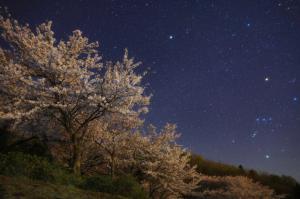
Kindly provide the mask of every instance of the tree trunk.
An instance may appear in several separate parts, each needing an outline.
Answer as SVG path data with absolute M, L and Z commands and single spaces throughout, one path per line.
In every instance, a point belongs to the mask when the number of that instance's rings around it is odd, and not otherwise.
M 78 151 L 76 150 L 74 150 L 73 159 L 73 163 L 72 168 L 73 166 L 73 172 L 78 175 L 82 174 L 81 173 L 81 157 Z
M 110 173 L 112 180 L 114 178 L 115 174 L 115 159 L 114 154 L 111 158 L 111 166 Z
M 76 135 L 72 135 L 73 152 L 72 163 L 71 167 L 72 167 L 74 173 L 78 175 L 82 174 L 81 173 L 81 154 L 79 141 Z
M 155 186 L 151 183 L 149 183 L 149 198 L 154 198 L 156 191 L 158 188 L 159 187 Z

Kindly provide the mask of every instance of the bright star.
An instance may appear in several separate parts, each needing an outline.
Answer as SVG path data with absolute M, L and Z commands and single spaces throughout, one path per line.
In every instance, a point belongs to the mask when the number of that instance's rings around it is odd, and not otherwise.
M 265 79 L 265 82 L 267 82 L 271 79 L 269 77 L 265 77 L 264 81 Z
M 249 27 L 252 25 L 249 23 L 246 24 L 248 28 Z
M 171 40 L 175 38 L 174 37 L 173 35 L 169 35 L 169 39 Z
M 270 155 L 266 154 L 268 155 L 265 155 L 265 158 L 268 159 L 270 158 Z
M 294 97 L 293 100 L 293 101 L 297 102 L 295 101 L 298 101 L 298 97 Z

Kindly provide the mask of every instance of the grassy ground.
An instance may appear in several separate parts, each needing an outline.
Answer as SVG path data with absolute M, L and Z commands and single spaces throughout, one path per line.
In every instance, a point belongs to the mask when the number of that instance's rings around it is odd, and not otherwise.
M 29 179 L 23 178 L 19 178 L 3 176 L 0 175 L 0 199 L 126 199 L 118 196 L 113 196 L 109 194 L 93 192 L 83 190 L 70 186 L 55 185 L 49 183 L 38 181 L 34 181 Z

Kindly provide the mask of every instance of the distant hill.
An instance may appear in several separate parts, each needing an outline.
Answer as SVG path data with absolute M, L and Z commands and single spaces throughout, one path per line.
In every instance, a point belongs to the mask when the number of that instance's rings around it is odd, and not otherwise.
M 277 194 L 287 194 L 289 199 L 300 199 L 300 184 L 293 178 L 289 176 L 282 176 L 271 174 L 264 172 L 259 172 L 252 169 L 245 169 L 242 165 L 236 166 L 208 160 L 199 155 L 194 154 L 192 157 L 191 162 L 192 165 L 197 165 L 197 171 L 203 174 L 211 176 L 247 176 L 255 181 L 267 186 L 275 190 Z

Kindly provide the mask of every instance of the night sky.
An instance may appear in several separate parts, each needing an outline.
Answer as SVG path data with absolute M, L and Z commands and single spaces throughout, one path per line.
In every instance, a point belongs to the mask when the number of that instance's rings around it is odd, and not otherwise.
M 28 22 L 32 27 L 47 20 L 52 20 L 57 39 L 65 39 L 74 29 L 80 29 L 91 41 L 100 41 L 100 52 L 104 55 L 104 60 L 121 59 L 124 48 L 128 48 L 130 55 L 143 62 L 142 70 L 151 69 L 144 81 L 148 88 L 147 92 L 154 94 L 146 120 L 160 127 L 167 122 L 176 123 L 182 135 L 180 143 L 209 159 L 243 166 L 280 174 L 290 175 L 300 180 L 300 10 L 300 1 L 292 0 L 164 0 L 157 1 L 127 0 L 84 0 L 80 1 L 30 0 L 0 0 L 0 5 L 8 7 L 12 17 L 23 23 Z

